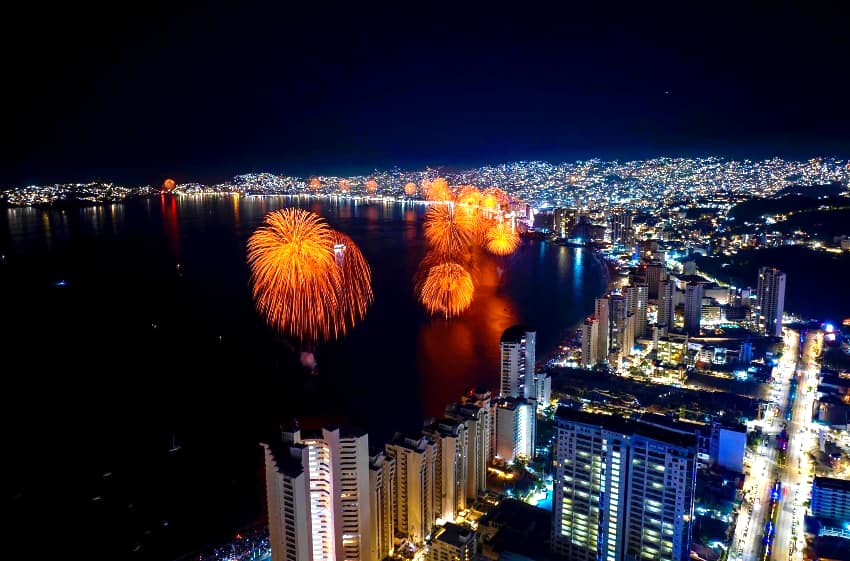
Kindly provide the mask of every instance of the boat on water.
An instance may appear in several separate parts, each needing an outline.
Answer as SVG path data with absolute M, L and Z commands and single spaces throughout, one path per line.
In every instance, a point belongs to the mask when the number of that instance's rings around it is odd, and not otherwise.
M 171 445 L 171 446 L 168 451 L 171 453 L 175 453 L 181 449 L 182 447 L 181 445 L 177 443 L 176 438 L 176 434 L 172 432 Z

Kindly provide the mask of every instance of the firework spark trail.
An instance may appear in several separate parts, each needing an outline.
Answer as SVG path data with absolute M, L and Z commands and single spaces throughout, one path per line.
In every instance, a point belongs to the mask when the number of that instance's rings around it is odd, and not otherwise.
M 346 322 L 350 321 L 352 325 L 363 319 L 374 298 L 371 286 L 371 271 L 368 263 L 358 247 L 351 238 L 344 234 L 333 231 L 335 260 L 340 270 L 342 278 L 342 289 L 341 293 L 342 309 Z

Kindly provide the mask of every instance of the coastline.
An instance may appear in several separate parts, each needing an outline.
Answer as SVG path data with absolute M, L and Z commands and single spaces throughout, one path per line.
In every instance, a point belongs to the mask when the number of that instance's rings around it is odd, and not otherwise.
M 618 272 L 613 263 L 605 259 L 600 254 L 599 249 L 588 246 L 583 246 L 582 249 L 588 251 L 599 266 L 604 278 L 604 289 L 595 296 L 594 299 L 606 294 L 618 287 L 618 283 L 617 276 Z M 563 335 L 553 349 L 548 349 L 545 354 L 546 358 L 542 360 L 538 359 L 536 366 L 541 366 L 545 367 L 549 362 L 561 352 L 561 348 L 565 346 L 568 347 L 572 344 L 576 337 L 577 332 L 581 327 L 584 317 L 575 324 L 565 327 L 563 331 Z M 548 240 L 542 240 L 546 243 L 554 243 Z

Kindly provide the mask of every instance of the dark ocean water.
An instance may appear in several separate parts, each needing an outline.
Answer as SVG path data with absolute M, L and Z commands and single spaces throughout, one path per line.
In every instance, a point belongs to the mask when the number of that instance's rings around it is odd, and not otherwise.
M 427 318 L 413 296 L 412 277 L 426 249 L 421 231 L 422 205 L 368 204 L 301 198 L 234 198 L 223 196 L 152 199 L 96 208 L 56 210 L 12 209 L 0 211 L 0 287 L 4 294 L 2 347 L 4 448 L 8 473 L 3 479 L 3 501 L 12 519 L 9 548 L 22 551 L 76 552 L 90 559 L 170 559 L 231 537 L 236 529 L 264 519 L 259 438 L 281 420 L 296 416 L 356 424 L 372 431 L 375 445 L 396 430 L 415 429 L 425 416 L 436 415 L 468 385 L 496 386 L 498 379 L 498 341 L 502 331 L 516 322 L 530 323 L 538 328 L 538 355 L 540 359 L 593 308 L 593 300 L 604 288 L 604 277 L 596 258 L 587 251 L 527 240 L 514 255 L 504 258 L 482 256 L 478 261 L 476 301 L 463 317 L 450 321 Z M 298 344 L 273 335 L 254 311 L 245 260 L 245 241 L 269 210 L 292 204 L 316 211 L 355 240 L 372 266 L 375 302 L 366 319 L 343 340 L 317 347 L 318 375 L 313 377 L 298 365 Z

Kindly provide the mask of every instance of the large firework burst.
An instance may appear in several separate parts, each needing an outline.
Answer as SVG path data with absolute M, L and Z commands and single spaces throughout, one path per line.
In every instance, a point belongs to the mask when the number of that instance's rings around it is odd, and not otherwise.
M 485 248 L 491 253 L 497 255 L 507 255 L 513 253 L 520 243 L 520 237 L 508 223 L 500 222 L 487 229 L 485 236 Z
M 453 194 L 445 178 L 439 177 L 428 184 L 426 194 L 427 199 L 431 201 L 451 201 L 453 198 Z
M 424 219 L 424 230 L 425 236 L 433 249 L 439 254 L 448 258 L 457 259 L 468 253 L 471 244 L 474 231 L 474 223 L 469 215 L 464 212 L 457 212 L 453 205 L 438 204 L 432 206 L 426 211 Z
M 430 313 L 443 315 L 446 319 L 460 314 L 470 306 L 474 295 L 474 287 L 472 277 L 464 267 L 454 262 L 446 262 L 429 267 L 422 284 L 419 297 L 421 302 Z
M 267 215 L 262 226 L 248 240 L 248 262 L 252 272 L 251 277 L 254 298 L 258 309 L 270 326 L 279 331 L 306 340 L 315 341 L 332 339 L 344 334 L 355 321 L 361 318 L 372 299 L 369 269 L 356 246 L 345 237 L 331 229 L 322 218 L 305 210 L 289 208 L 272 212 Z M 335 249 L 337 242 L 346 246 L 339 256 Z

